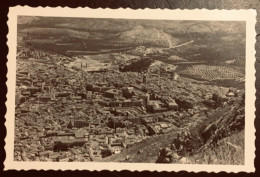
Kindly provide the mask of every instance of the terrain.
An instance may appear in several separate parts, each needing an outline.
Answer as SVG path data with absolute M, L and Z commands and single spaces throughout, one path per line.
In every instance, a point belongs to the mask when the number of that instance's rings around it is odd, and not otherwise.
M 159 114 L 158 118 L 179 127 L 170 132 L 145 137 L 141 142 L 137 142 L 133 146 L 123 149 L 121 153 L 112 155 L 102 159 L 91 159 L 95 161 L 118 162 L 185 163 L 244 164 L 244 136 L 245 112 L 244 108 L 245 72 L 245 23 L 241 22 L 196 21 L 142 20 L 66 18 L 47 17 L 19 17 L 18 24 L 18 41 L 17 58 L 22 61 L 21 63 L 34 60 L 53 65 L 71 74 L 70 78 L 59 73 L 67 83 L 67 89 L 72 86 L 73 94 L 78 94 L 72 83 L 78 82 L 82 90 L 82 83 L 86 81 L 90 84 L 96 84 L 102 88 L 102 84 L 108 84 L 109 88 L 120 89 L 126 88 L 135 89 L 137 94 L 149 93 L 156 101 L 155 106 L 159 106 L 174 100 L 173 104 L 179 106 L 173 111 Z M 106 106 L 106 101 L 98 99 L 104 95 L 97 93 L 95 89 L 100 87 L 93 87 L 91 91 L 95 91 L 92 102 L 87 99 L 87 103 L 91 107 L 93 102 L 98 101 Z M 129 112 L 134 111 L 130 109 L 126 114 L 115 109 L 109 112 L 116 114 L 120 112 L 121 119 L 128 118 Z M 176 143 L 180 135 L 188 139 L 187 143 Z M 158 116 L 141 107 L 140 109 L 147 115 Z M 170 158 L 164 154 L 167 150 Z M 45 78 L 50 75 L 45 74 Z M 165 101 L 160 103 L 160 99 Z
M 21 36 L 32 45 L 40 49 L 46 49 L 47 46 L 43 43 L 50 45 L 50 41 L 44 41 L 44 39 L 51 39 L 53 45 L 47 49 L 55 51 L 64 54 L 69 50 L 84 51 L 91 51 L 112 50 L 107 52 L 113 53 L 113 49 L 122 49 L 122 52 L 127 52 L 130 48 L 134 49 L 139 46 L 145 46 L 146 50 L 150 48 L 158 48 L 165 49 L 158 55 L 149 56 L 154 59 L 158 59 L 169 62 L 168 58 L 173 55 L 177 56 L 183 59 L 194 62 L 194 61 L 217 62 L 217 63 L 244 57 L 245 53 L 245 30 L 243 22 L 206 22 L 200 21 L 195 23 L 191 21 L 173 21 L 139 20 L 107 19 L 102 19 L 66 18 L 59 18 L 51 17 L 47 18 L 39 17 L 19 17 L 18 32 L 18 36 Z M 40 46 L 38 42 L 30 41 L 31 38 L 43 41 Z M 65 49 L 59 50 L 60 44 Z M 185 46 L 178 46 L 187 43 Z
M 221 101 L 226 103 L 219 107 L 207 117 L 206 116 L 202 117 L 198 120 L 196 125 L 189 126 L 190 122 L 186 123 L 186 128 L 167 134 L 150 137 L 145 140 L 126 150 L 121 153 L 110 156 L 102 160 L 106 162 L 155 162 L 159 155 L 159 150 L 166 147 L 171 147 L 171 145 L 176 139 L 178 134 L 180 134 L 184 131 L 189 133 L 191 137 L 189 142 L 187 143 L 184 151 L 178 152 L 178 157 L 171 163 L 187 163 L 210 164 L 244 164 L 244 115 L 245 117 L 244 108 L 244 97 L 243 93 L 240 93 L 237 99 L 233 99 L 226 102 L 223 100 L 216 100 L 222 105 Z M 170 163 L 165 161 L 160 163 Z M 185 158 L 185 161 L 181 158 Z
M 21 33 L 24 35 L 30 35 L 30 37 L 38 39 L 44 39 L 48 38 L 51 39 L 55 37 L 56 38 L 62 40 L 63 38 L 63 40 L 67 38 L 73 38 L 84 39 L 88 38 L 89 33 L 87 32 L 82 32 L 70 29 L 56 28 L 42 28 L 37 27 L 33 28 L 28 28 L 21 30 Z

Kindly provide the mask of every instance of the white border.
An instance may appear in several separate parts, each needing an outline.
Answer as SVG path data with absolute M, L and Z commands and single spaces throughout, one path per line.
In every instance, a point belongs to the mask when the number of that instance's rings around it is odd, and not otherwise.
M 59 7 L 54 8 L 46 7 L 45 8 L 41 7 L 34 8 L 26 6 L 18 6 L 9 8 L 8 21 L 9 32 L 7 45 L 8 44 L 9 49 L 7 66 L 8 68 L 7 79 L 7 85 L 8 89 L 6 107 L 7 107 L 6 120 L 7 135 L 5 140 L 6 144 L 5 149 L 6 151 L 5 170 L 9 170 L 13 169 L 20 170 L 28 170 L 32 169 L 41 170 L 46 170 L 50 169 L 55 170 L 99 170 L 119 170 L 141 171 L 145 170 L 152 171 L 179 171 L 184 170 L 190 172 L 198 172 L 202 171 L 211 172 L 219 172 L 223 171 L 228 172 L 251 172 L 255 171 L 254 163 L 255 153 L 255 129 L 254 124 L 255 114 L 255 95 L 256 91 L 255 86 L 255 71 L 254 64 L 256 60 L 255 57 L 255 38 L 256 34 L 255 30 L 256 16 L 256 10 L 208 10 L 204 9 L 188 10 L 177 10 L 145 9 L 141 10 L 123 9 L 119 9 L 115 10 L 111 9 L 70 8 L 66 7 L 65 8 Z M 15 103 L 16 50 L 17 32 L 17 15 L 40 16 L 72 17 L 115 18 L 138 19 L 153 19 L 176 20 L 201 20 L 218 21 L 246 21 L 246 84 L 245 88 L 246 92 L 245 115 L 246 113 L 245 134 L 245 165 L 209 165 L 187 164 L 163 164 L 141 163 L 118 163 L 110 162 L 108 163 L 100 162 L 21 162 L 13 161 L 14 147 L 14 125 Z

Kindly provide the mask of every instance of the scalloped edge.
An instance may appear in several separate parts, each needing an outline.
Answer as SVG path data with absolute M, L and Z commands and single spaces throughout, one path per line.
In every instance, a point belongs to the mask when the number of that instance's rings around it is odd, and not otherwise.
M 254 65 L 256 61 L 255 55 L 256 33 L 255 29 L 256 19 L 256 10 L 252 9 L 227 10 L 221 9 L 207 10 L 209 9 L 176 9 L 172 10 L 165 8 L 155 9 L 143 8 L 139 9 L 121 8 L 116 9 L 104 8 L 96 8 L 80 7 L 74 8 L 57 6 L 59 7 L 42 7 L 17 6 L 9 8 L 8 20 L 7 22 L 8 26 L 7 45 L 9 49 L 7 57 L 7 79 L 6 83 L 7 87 L 7 100 L 5 104 L 7 111 L 5 116 L 6 120 L 5 125 L 7 132 L 5 140 L 5 146 L 6 158 L 4 162 L 5 170 L 59 170 L 63 171 L 68 170 L 78 170 L 101 171 L 105 170 L 114 171 L 128 170 L 134 172 L 148 171 L 153 172 L 169 172 L 173 171 L 177 172 L 181 171 L 194 172 L 206 172 L 210 173 L 223 172 L 233 173 L 244 172 L 254 172 L 255 170 L 254 163 L 255 153 L 255 133 L 256 131 L 254 126 L 255 110 L 256 89 L 255 88 L 255 75 L 256 73 Z M 129 18 L 129 14 L 132 19 L 162 19 L 163 14 L 165 20 L 197 20 L 212 20 L 212 16 L 215 16 L 214 20 L 238 20 L 247 22 L 246 43 L 246 85 L 246 105 L 245 109 L 246 113 L 246 117 L 250 119 L 250 121 L 246 121 L 245 130 L 245 138 L 247 138 L 245 145 L 245 155 L 246 153 L 245 165 L 212 165 L 190 164 L 161 164 L 141 163 L 87 162 L 21 162 L 13 161 L 14 136 L 15 135 L 9 132 L 14 132 L 14 105 L 15 81 L 16 51 L 17 15 L 54 16 L 101 18 L 115 18 L 115 15 L 119 15 L 119 18 Z M 173 15 L 175 18 L 165 18 L 166 13 Z M 97 15 L 96 12 L 104 12 L 103 16 Z M 195 17 L 193 13 L 199 14 L 199 19 Z M 66 15 L 57 14 L 58 10 Z M 88 15 L 84 14 L 84 10 L 88 10 Z M 73 13 L 73 15 L 68 15 L 69 13 Z M 250 154 L 249 160 L 248 158 L 248 154 Z

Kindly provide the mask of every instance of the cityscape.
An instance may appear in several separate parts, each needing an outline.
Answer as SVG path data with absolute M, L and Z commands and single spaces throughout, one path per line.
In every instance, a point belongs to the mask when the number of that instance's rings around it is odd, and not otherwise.
M 245 22 L 185 21 L 75 18 L 53 17 L 19 16 L 18 21 L 16 71 L 15 122 L 14 161 L 85 162 L 116 162 L 133 163 L 138 162 L 155 163 L 234 164 L 244 164 L 244 131 L 245 113 L 244 109 L 245 85 Z

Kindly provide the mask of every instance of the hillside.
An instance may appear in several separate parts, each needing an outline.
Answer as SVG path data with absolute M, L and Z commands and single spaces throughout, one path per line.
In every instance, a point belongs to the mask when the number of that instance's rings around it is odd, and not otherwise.
M 172 132 L 172 133 L 150 137 L 143 141 L 130 148 L 123 151 L 119 154 L 116 154 L 103 159 L 100 161 L 109 162 L 136 162 L 134 163 L 142 162 L 153 163 L 156 161 L 158 153 L 159 148 L 163 146 L 167 146 L 169 142 L 169 140 L 176 136 L 178 132 Z M 129 160 L 128 161 L 126 160 L 127 156 L 129 156 Z
M 162 163 L 199 163 L 206 164 L 204 163 L 229 164 L 244 164 L 244 158 L 243 154 L 244 150 L 244 107 L 243 92 L 241 92 L 237 98 L 231 99 L 229 101 L 223 100 L 219 97 L 215 96 L 216 101 L 224 104 L 206 118 L 202 118 L 195 127 L 191 126 L 185 128 L 186 130 L 178 132 L 173 132 L 168 134 L 153 136 L 118 154 L 113 155 L 103 159 L 100 161 L 111 162 L 132 162 L 155 163 L 153 162 Z M 175 151 L 171 149 L 173 143 L 178 148 L 176 142 L 178 135 L 187 137 L 184 132 L 188 131 L 189 141 L 185 144 L 181 150 Z M 173 161 L 166 161 L 167 157 L 158 154 L 163 150 L 168 151 L 168 154 L 173 154 Z M 160 156 L 160 160 L 158 160 Z
M 243 165 L 244 163 L 244 130 L 240 132 L 234 133 L 234 134 L 228 137 L 222 139 L 218 142 L 218 146 L 214 147 L 214 149 L 212 148 L 207 148 L 198 153 L 191 157 L 189 158 L 191 159 L 198 164 L 228 164 Z
M 84 30 L 88 29 L 93 30 L 98 30 L 119 31 L 123 32 L 127 30 L 132 29 L 138 26 L 142 26 L 146 28 L 157 28 L 161 30 L 165 30 L 166 33 L 171 34 L 171 33 L 188 35 L 190 33 L 202 33 L 200 34 L 220 33 L 227 32 L 231 34 L 233 33 L 240 34 L 244 34 L 244 30 L 243 26 L 246 24 L 243 22 L 234 22 L 212 21 L 196 21 L 198 22 L 190 21 L 183 21 L 161 20 L 139 20 L 131 19 L 127 20 L 121 19 L 114 19 L 102 18 L 98 19 L 94 18 L 77 18 L 45 17 L 19 16 L 18 19 L 19 24 L 25 24 L 31 26 L 48 27 L 52 27 L 71 28 Z
M 206 148 L 211 144 L 217 143 L 217 142 L 223 138 L 227 137 L 234 133 L 244 130 L 245 119 L 244 100 L 244 92 L 241 92 L 237 98 L 238 99 L 233 99 L 228 101 L 224 101 L 224 106 L 220 107 L 213 112 L 206 121 L 203 122 L 194 129 L 191 131 L 197 131 L 205 143 L 206 144 L 197 151 L 199 151 L 202 149 Z M 215 96 L 215 100 L 219 100 L 216 102 L 221 102 L 221 98 Z
M 18 35 L 22 34 L 24 36 L 29 34 L 31 38 L 40 42 L 45 39 L 49 39 L 59 41 L 62 46 L 57 46 L 60 48 L 59 53 L 64 53 L 68 50 L 85 51 L 96 51 L 102 49 L 108 50 L 113 49 L 122 49 L 122 52 L 129 52 L 133 49 L 141 46 L 146 48 L 145 52 L 150 58 L 173 64 L 176 62 L 176 56 L 188 62 L 206 62 L 218 64 L 225 61 L 243 59 L 245 55 L 245 32 L 244 27 L 245 23 L 241 22 L 231 22 L 189 21 L 151 20 L 119 19 L 102 19 L 80 18 L 37 17 L 31 17 L 27 16 L 18 18 Z M 47 50 L 46 45 L 37 45 L 37 48 Z M 168 57 L 176 55 L 175 59 Z M 54 49 L 51 45 L 50 49 Z M 162 50 L 157 52 L 158 49 Z
M 61 28 L 39 28 L 33 27 L 35 28 L 29 28 L 23 29 L 22 28 L 21 33 L 25 35 L 29 35 L 32 37 L 36 38 L 38 37 L 39 39 L 44 38 L 56 38 L 60 39 L 73 38 L 80 38 L 84 39 L 88 38 L 89 34 L 88 32 L 84 32 L 76 31 L 71 29 Z
M 19 16 L 18 19 L 17 23 L 18 21 L 18 25 L 26 24 L 30 24 L 34 22 L 34 21 L 38 21 L 39 19 L 39 17 L 33 16 Z
M 162 31 L 155 28 L 144 28 L 141 26 L 136 26 L 133 30 L 129 30 L 120 34 L 119 37 L 119 39 L 125 41 L 123 42 L 135 43 L 141 45 L 148 44 L 157 46 L 170 47 L 171 47 L 177 44 L 180 41 L 176 38 L 174 38 L 170 35 Z

